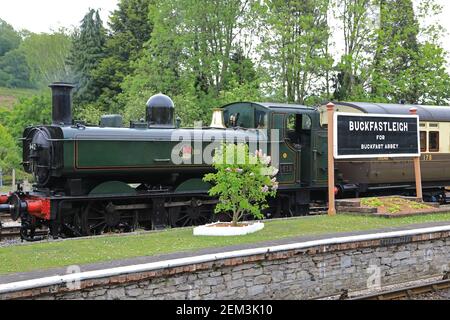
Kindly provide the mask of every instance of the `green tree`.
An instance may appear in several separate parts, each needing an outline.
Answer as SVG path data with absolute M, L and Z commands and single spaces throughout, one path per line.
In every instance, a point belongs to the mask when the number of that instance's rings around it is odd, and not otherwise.
M 396 102 L 403 99 L 413 103 L 417 102 L 419 98 L 419 91 L 414 81 L 405 87 L 404 77 L 408 69 L 412 68 L 416 65 L 419 51 L 419 46 L 418 37 L 420 29 L 414 11 L 412 0 L 380 0 L 380 26 L 378 34 L 376 55 L 375 55 L 373 79 L 372 86 L 372 94 L 376 96 L 384 96 L 390 101 Z
M 144 44 L 150 39 L 153 29 L 153 24 L 149 16 L 150 5 L 154 3 L 154 0 L 121 0 L 118 5 L 118 9 L 114 11 L 110 18 L 109 25 L 111 31 L 107 38 L 105 56 L 99 64 L 92 74 L 95 82 L 102 88 L 101 95 L 98 101 L 103 110 L 111 112 L 118 112 L 121 108 L 121 103 L 117 96 L 122 92 L 122 83 L 126 77 L 134 72 L 134 66 L 133 62 L 140 57 Z
M 247 144 L 223 144 L 221 148 L 217 150 L 213 160 L 213 166 L 216 170 L 216 173 L 211 173 L 206 175 L 203 180 L 206 182 L 211 182 L 215 185 L 209 191 L 210 196 L 219 196 L 219 202 L 216 206 L 215 213 L 231 213 L 232 217 L 232 225 L 237 226 L 239 221 L 243 218 L 245 214 L 250 214 L 256 218 L 261 219 L 264 217 L 261 210 L 267 207 L 266 201 L 269 196 L 274 197 L 278 188 L 278 183 L 274 177 L 279 171 L 270 165 L 271 161 L 270 157 L 263 155 L 261 151 L 257 151 L 256 154 L 250 154 Z
M 0 125 L 0 167 L 3 171 L 3 173 L 8 173 L 13 169 L 20 169 L 21 158 L 19 154 L 19 149 L 16 143 L 13 138 L 8 131 L 4 126 Z
M 136 111 L 141 115 L 144 103 L 148 97 L 158 92 L 162 92 L 171 96 L 175 100 L 187 99 L 188 104 L 195 105 L 197 120 L 209 121 L 210 111 L 221 104 L 224 91 L 234 90 L 233 86 L 239 86 L 248 81 L 252 81 L 255 75 L 251 61 L 243 53 L 240 49 L 243 30 L 247 28 L 250 20 L 250 5 L 253 1 L 234 0 L 230 1 L 220 0 L 202 2 L 200 11 L 198 2 L 193 0 L 168 0 L 156 3 L 150 6 L 150 19 L 154 24 L 153 31 L 150 41 L 145 45 L 142 57 L 136 62 L 134 74 L 126 79 L 123 86 L 124 90 L 122 97 L 126 104 L 126 115 L 136 115 Z M 192 113 L 181 103 L 179 111 L 184 123 L 191 123 Z M 251 86 L 245 86 L 258 92 L 258 84 L 256 80 Z
M 329 6 L 329 0 L 265 0 L 260 8 L 260 22 L 264 29 L 261 48 L 264 61 L 270 77 L 267 87 L 272 90 L 269 94 L 280 100 L 304 104 L 308 97 L 322 91 L 328 84 L 323 82 L 324 76 L 332 67 L 333 59 L 322 48 L 327 46 L 330 35 L 330 31 L 327 22 L 327 14 Z M 273 91 L 273 85 L 276 85 Z
M 22 40 L 20 34 L 14 30 L 14 28 L 5 21 L 1 19 L 0 20 L 0 57 L 4 55 L 8 52 L 10 51 L 18 48 Z
M 29 98 L 21 99 L 19 103 L 15 105 L 13 109 L 1 112 L 2 116 L 0 119 L 0 124 L 7 128 L 12 137 L 16 140 L 18 146 L 21 146 L 20 138 L 22 138 L 23 131 L 26 127 L 34 125 L 47 124 L 47 125 L 51 123 L 51 98 L 49 93 L 45 95 L 36 96 Z
M 70 72 L 67 60 L 72 44 L 70 36 L 68 34 L 67 30 L 62 29 L 58 31 L 50 34 L 43 33 L 37 34 L 32 33 L 28 35 L 23 42 L 20 47 L 21 52 L 25 55 L 26 61 L 30 69 L 32 82 L 36 85 L 43 88 L 56 81 L 66 81 L 70 80 Z
M 105 53 L 106 32 L 99 14 L 99 12 L 91 9 L 82 20 L 80 28 L 74 33 L 72 48 L 69 55 L 68 62 L 72 69 L 77 86 L 77 90 L 73 98 L 77 104 L 82 105 L 95 102 L 100 95 L 101 91 L 100 86 L 96 83 L 92 73 L 98 66 Z
M 442 48 L 437 45 L 430 43 L 424 43 L 419 46 L 418 52 L 413 55 L 414 63 L 408 68 L 399 72 L 396 78 L 396 87 L 398 92 L 402 93 L 407 101 L 427 105 L 448 105 L 450 102 L 450 77 L 447 68 L 446 54 Z M 408 93 L 412 94 L 412 99 L 409 98 Z
M 25 55 L 23 51 L 19 49 L 14 49 L 14 50 L 7 52 L 4 56 L 0 57 L 0 86 L 15 88 L 17 87 L 22 88 L 30 88 L 34 86 L 31 80 L 31 73 L 28 65 L 26 59 Z
M 372 64 L 373 56 L 372 52 L 375 45 L 376 33 L 376 15 L 377 7 L 374 0 L 339 0 L 333 2 L 333 8 L 337 19 L 342 24 L 342 28 L 344 43 L 344 52 L 339 63 L 336 68 L 335 86 L 334 98 L 338 100 L 367 99 L 367 86 L 370 85 L 370 75 L 372 68 Z
M 426 24 L 422 27 L 418 20 L 430 17 L 439 13 L 442 8 L 433 0 L 421 0 L 416 11 L 411 0 L 379 0 L 380 12 L 380 27 L 378 33 L 377 46 L 372 77 L 372 96 L 396 103 L 401 100 L 411 103 L 440 104 L 449 104 L 449 75 L 446 69 L 447 62 L 445 53 L 439 44 L 439 37 L 442 27 L 438 24 Z

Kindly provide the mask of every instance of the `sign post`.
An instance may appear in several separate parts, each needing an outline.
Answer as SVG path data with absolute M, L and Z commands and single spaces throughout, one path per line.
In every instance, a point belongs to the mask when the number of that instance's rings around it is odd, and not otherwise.
M 422 202 L 423 198 L 422 190 L 421 171 L 420 156 L 418 157 L 414 157 L 414 166 L 416 185 L 416 197 L 420 199 Z M 411 108 L 410 110 L 410 114 L 416 116 L 417 116 L 417 108 Z
M 335 105 L 331 102 L 327 104 L 328 122 L 328 200 L 329 206 L 328 211 L 328 215 L 332 216 L 336 215 L 335 202 L 335 188 L 334 151 L 334 111 Z

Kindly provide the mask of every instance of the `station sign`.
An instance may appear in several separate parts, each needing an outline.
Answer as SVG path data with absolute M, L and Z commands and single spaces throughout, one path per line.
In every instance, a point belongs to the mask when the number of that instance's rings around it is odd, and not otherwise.
M 419 117 L 416 115 L 388 115 L 368 114 L 334 113 L 334 153 L 335 159 L 370 158 L 374 158 L 387 157 L 391 158 L 410 157 L 420 157 L 420 136 Z

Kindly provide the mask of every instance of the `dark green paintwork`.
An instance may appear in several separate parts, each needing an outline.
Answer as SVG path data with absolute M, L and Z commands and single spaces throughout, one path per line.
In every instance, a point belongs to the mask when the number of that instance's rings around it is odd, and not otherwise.
M 98 176 L 99 172 L 104 173 L 105 177 L 123 177 L 134 174 L 137 178 L 150 177 L 165 178 L 169 179 L 171 173 L 182 172 L 200 173 L 210 171 L 211 167 L 203 163 L 199 164 L 192 163 L 176 165 L 171 161 L 171 153 L 178 141 L 171 141 L 171 135 L 175 129 L 151 129 L 109 128 L 89 127 L 85 128 L 63 127 L 64 137 L 64 167 L 63 176 Z M 224 106 L 224 115 L 226 123 L 231 113 L 240 113 L 239 124 L 243 129 L 234 130 L 206 129 L 201 130 L 181 129 L 177 132 L 188 135 L 196 133 L 194 137 L 202 139 L 205 134 L 229 134 L 235 137 L 246 136 L 256 142 L 260 134 L 254 128 L 261 115 L 265 115 L 265 126 L 269 135 L 271 129 L 278 129 L 280 135 L 278 141 L 273 142 L 278 144 L 280 155 L 279 164 L 284 165 L 292 165 L 295 170 L 284 174 L 280 173 L 278 179 L 283 187 L 287 188 L 310 187 L 324 187 L 327 181 L 326 168 L 327 162 L 326 131 L 319 127 L 319 114 L 317 110 L 301 106 L 272 104 L 262 104 L 247 102 L 242 102 Z M 305 114 L 311 118 L 312 126 L 310 131 L 303 138 L 305 142 L 301 150 L 295 149 L 286 139 L 286 127 L 287 119 L 290 114 Z M 200 154 L 209 143 L 199 143 L 199 149 L 193 145 L 193 154 Z M 182 185 L 180 190 L 190 190 L 198 186 L 193 181 Z M 270 155 L 271 145 L 268 145 L 268 152 Z
M 201 179 L 191 179 L 182 183 L 177 187 L 175 191 L 178 192 L 194 192 L 192 191 L 207 192 L 211 187 L 210 183 L 205 182 Z
M 126 194 L 131 195 L 136 194 L 136 190 L 129 186 L 129 185 L 122 182 L 116 181 L 110 181 L 101 184 L 94 188 L 90 193 L 90 195 L 99 195 L 120 194 Z

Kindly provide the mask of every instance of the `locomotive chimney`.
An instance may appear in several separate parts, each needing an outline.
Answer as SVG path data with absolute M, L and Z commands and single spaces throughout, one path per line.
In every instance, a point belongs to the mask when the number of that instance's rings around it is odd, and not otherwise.
M 52 89 L 52 123 L 55 125 L 72 125 L 72 97 L 71 92 L 75 86 L 71 84 L 67 83 L 62 83 L 59 82 L 51 84 L 49 87 Z

